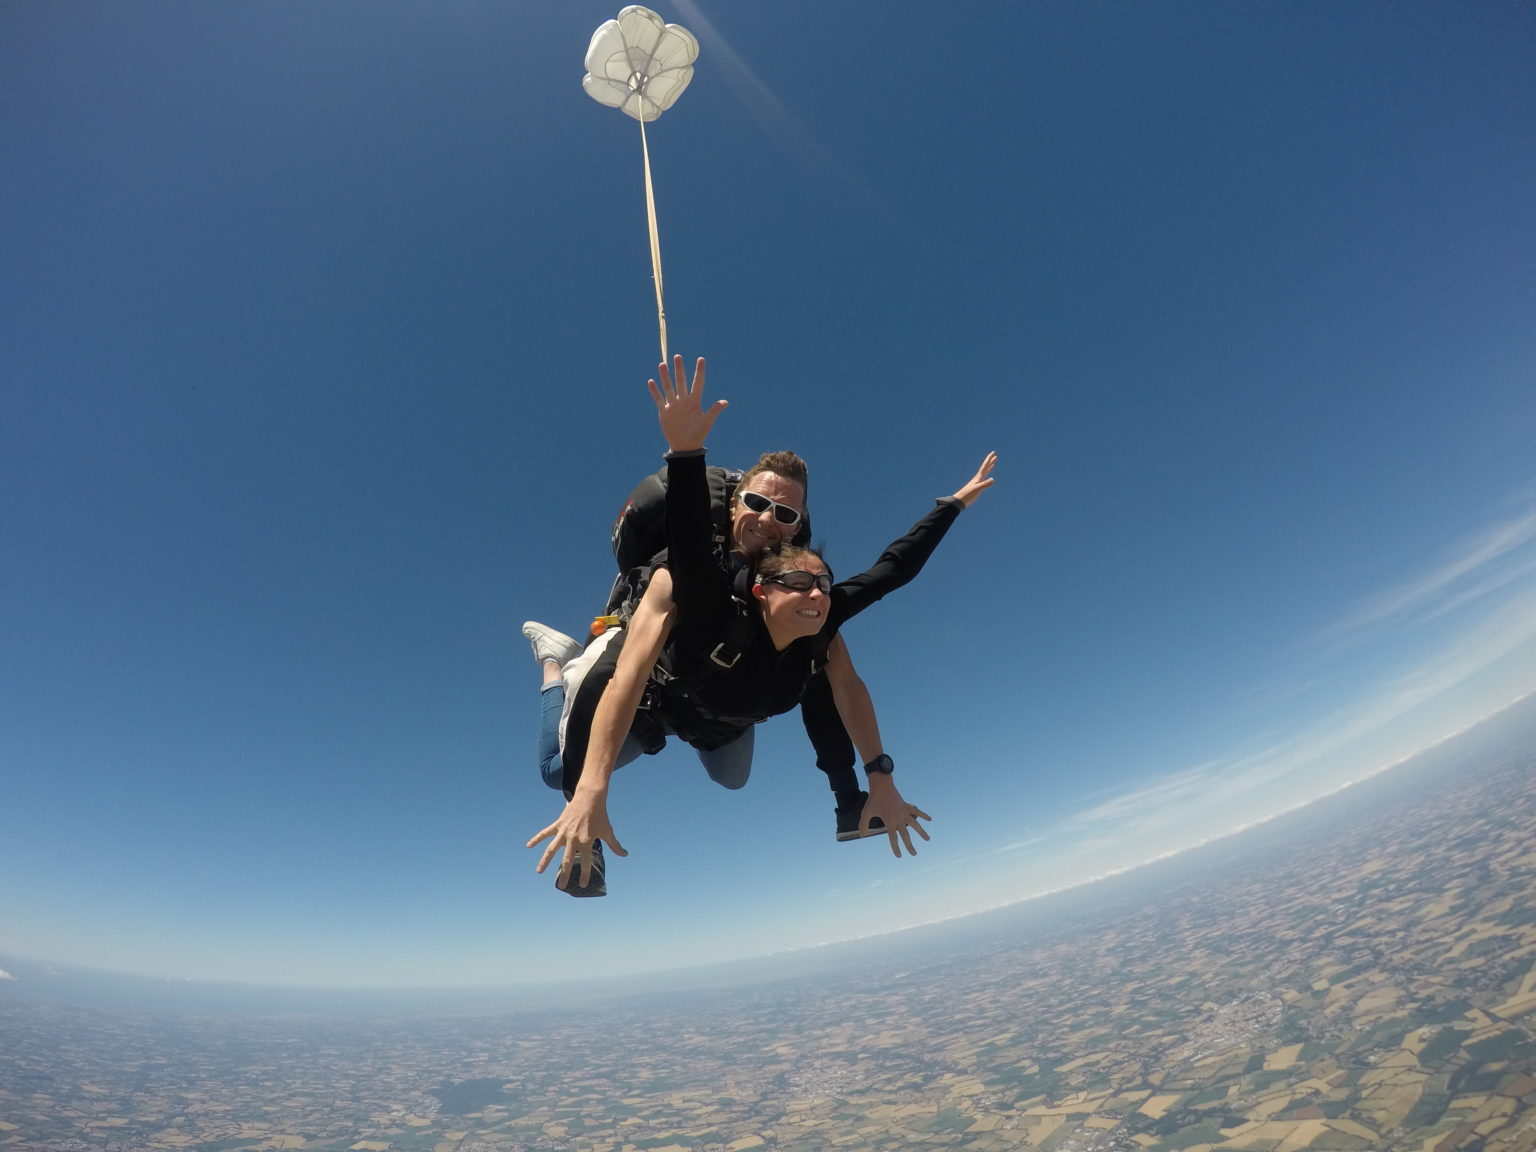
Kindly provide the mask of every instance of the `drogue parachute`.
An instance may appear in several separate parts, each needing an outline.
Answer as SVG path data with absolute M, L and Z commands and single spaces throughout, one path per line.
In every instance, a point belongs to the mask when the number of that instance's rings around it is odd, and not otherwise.
M 669 363 L 659 237 L 645 125 L 670 108 L 690 82 L 700 46 L 693 34 L 681 26 L 664 22 L 657 13 L 641 5 L 623 7 L 616 18 L 603 23 L 594 33 L 585 56 L 584 90 L 602 105 L 617 108 L 640 123 L 648 225 L 662 364 Z
M 594 33 L 585 57 L 586 74 L 583 87 L 594 100 L 643 122 L 655 120 L 674 103 L 690 82 L 700 46 L 693 34 L 679 25 L 665 23 L 657 13 L 641 5 L 626 6 L 615 19 L 605 22 Z

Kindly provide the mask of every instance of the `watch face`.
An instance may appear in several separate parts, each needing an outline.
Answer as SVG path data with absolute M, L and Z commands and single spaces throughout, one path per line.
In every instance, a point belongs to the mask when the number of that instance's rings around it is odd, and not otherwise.
M 893 773 L 894 764 L 890 756 L 886 754 L 882 754 L 865 765 L 866 773 L 889 774 Z

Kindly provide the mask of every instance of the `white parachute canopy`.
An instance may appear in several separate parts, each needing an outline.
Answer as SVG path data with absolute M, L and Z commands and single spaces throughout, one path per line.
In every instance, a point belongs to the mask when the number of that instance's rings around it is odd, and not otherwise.
M 656 13 L 641 5 L 623 7 L 616 19 L 605 22 L 595 31 L 586 53 L 583 86 L 589 95 L 604 105 L 617 108 L 640 122 L 648 225 L 662 364 L 668 363 L 668 352 L 659 238 L 645 124 L 656 119 L 673 104 L 691 80 L 700 45 L 693 35 L 679 25 L 665 23 Z
M 595 31 L 584 59 L 587 72 L 582 84 L 589 95 L 606 106 L 615 107 L 642 123 L 656 119 L 675 102 L 691 80 L 699 49 L 697 40 L 685 27 L 665 23 L 657 13 L 642 6 L 634 5 L 623 8 L 616 19 L 607 21 Z

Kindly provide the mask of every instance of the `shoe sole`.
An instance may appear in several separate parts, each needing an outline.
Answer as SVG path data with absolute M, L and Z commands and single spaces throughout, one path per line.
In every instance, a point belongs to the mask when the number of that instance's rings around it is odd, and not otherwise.
M 856 830 L 848 832 L 840 831 L 835 834 L 837 842 L 844 842 L 886 834 L 886 830 L 882 824 L 877 827 L 871 827 L 867 832 Z

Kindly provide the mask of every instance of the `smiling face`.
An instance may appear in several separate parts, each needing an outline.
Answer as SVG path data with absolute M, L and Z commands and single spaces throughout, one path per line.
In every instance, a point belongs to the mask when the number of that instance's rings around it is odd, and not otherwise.
M 777 649 L 782 649 L 795 640 L 817 634 L 825 624 L 830 603 L 828 595 L 815 586 L 805 591 L 795 591 L 781 584 L 760 582 L 753 586 L 753 595 L 759 602 L 764 623 Z M 830 572 L 819 557 L 807 549 L 792 549 L 793 558 L 786 568 L 818 574 Z
M 788 542 L 798 532 L 799 524 L 784 524 L 777 519 L 771 506 L 759 514 L 746 507 L 738 495 L 732 503 L 731 538 L 733 550 L 748 558 L 757 557 L 766 550 Z M 805 486 L 773 472 L 764 471 L 752 476 L 743 487 L 743 492 L 755 492 L 776 503 L 790 506 L 805 516 Z

